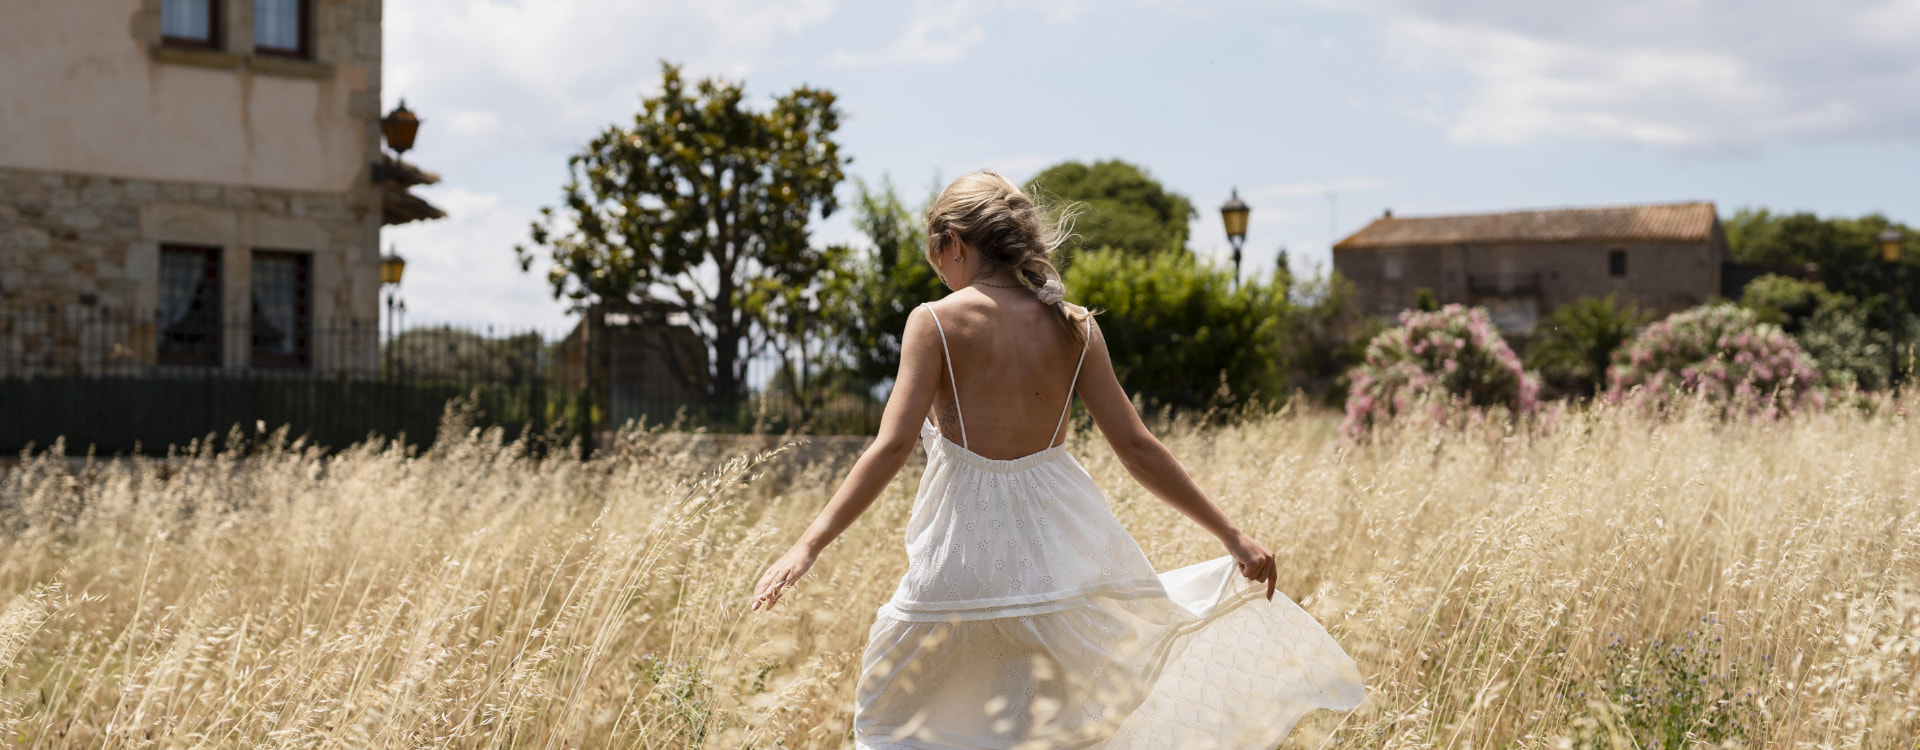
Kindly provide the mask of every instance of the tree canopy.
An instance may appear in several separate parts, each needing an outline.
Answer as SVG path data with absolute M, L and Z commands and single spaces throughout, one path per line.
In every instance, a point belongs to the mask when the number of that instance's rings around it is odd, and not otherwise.
M 1910 269 L 1890 279 L 1888 266 L 1881 261 L 1877 238 L 1892 222 L 1877 213 L 1856 218 L 1821 218 L 1811 213 L 1776 214 L 1765 209 L 1741 209 L 1724 223 L 1730 251 L 1735 261 L 1775 264 L 1817 264 L 1819 278 L 1827 289 L 1856 298 L 1869 313 L 1873 327 L 1885 330 L 1894 326 L 1890 283 L 1897 283 L 1898 294 L 1908 301 L 1904 309 L 1909 316 L 1916 311 L 1912 301 L 1920 289 L 1920 274 Z M 1909 228 L 1895 224 L 1905 233 L 1906 247 L 1901 266 L 1919 265 L 1920 238 Z
M 1109 248 L 1140 256 L 1168 249 L 1186 249 L 1190 222 L 1197 214 L 1188 198 L 1166 188 L 1138 166 L 1115 159 L 1086 164 L 1070 161 L 1052 166 L 1033 178 L 1027 185 L 1027 192 L 1056 200 L 1080 202 L 1086 210 L 1077 217 L 1074 228 L 1077 236 L 1066 244 L 1068 252 Z
M 893 377 L 898 370 L 902 333 L 910 313 L 918 304 L 942 297 L 949 292 L 925 258 L 924 226 L 918 210 L 910 210 L 887 178 L 876 187 L 856 178 L 857 195 L 854 224 L 871 242 L 871 250 L 848 263 L 852 280 L 845 306 L 838 308 L 830 325 L 847 343 L 852 371 L 866 380 L 878 381 Z
M 802 86 L 774 99 L 765 112 L 747 108 L 741 83 L 708 77 L 689 87 L 677 66 L 663 62 L 660 93 L 643 99 L 631 126 L 610 126 L 570 160 L 562 207 L 543 208 L 530 233 L 535 249 L 515 247 L 524 271 L 540 253 L 553 263 L 548 279 L 555 297 L 571 299 L 577 308 L 597 303 L 630 303 L 661 295 L 678 304 L 713 350 L 714 398 L 731 401 L 742 393 L 747 360 L 793 332 L 795 316 L 804 317 L 821 306 L 806 297 L 836 260 L 832 252 L 812 246 L 808 222 L 816 211 L 824 217 L 837 209 L 834 191 L 843 178 L 844 160 L 834 139 L 841 118 L 832 92 Z

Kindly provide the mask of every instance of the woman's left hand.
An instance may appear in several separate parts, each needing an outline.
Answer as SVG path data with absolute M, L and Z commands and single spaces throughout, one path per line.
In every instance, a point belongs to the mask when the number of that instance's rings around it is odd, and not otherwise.
M 765 609 L 770 610 L 788 587 L 793 585 L 808 572 L 815 560 L 815 555 L 802 546 L 796 544 L 771 565 L 759 580 L 750 607 L 755 610 Z

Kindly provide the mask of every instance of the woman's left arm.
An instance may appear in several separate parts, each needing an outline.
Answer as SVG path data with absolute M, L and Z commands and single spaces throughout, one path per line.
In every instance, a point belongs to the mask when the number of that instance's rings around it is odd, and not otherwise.
M 916 446 L 920 423 L 929 414 L 943 363 L 932 323 L 924 309 L 917 306 L 909 317 L 902 335 L 901 365 L 884 410 L 876 439 L 859 457 L 846 480 L 793 546 L 769 567 L 757 583 L 751 605 L 753 609 L 771 608 L 779 599 L 785 588 L 800 579 L 811 567 L 819 554 L 866 510 L 900 471 Z

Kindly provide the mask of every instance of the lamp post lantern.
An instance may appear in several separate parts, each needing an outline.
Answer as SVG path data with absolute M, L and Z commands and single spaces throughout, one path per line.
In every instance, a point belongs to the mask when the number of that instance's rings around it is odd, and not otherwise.
M 1235 274 L 1234 279 L 1235 285 L 1239 284 L 1242 248 L 1247 232 L 1250 207 L 1238 198 L 1237 187 L 1232 190 L 1230 198 L 1220 209 L 1227 236 L 1232 247 L 1232 256 Z
M 1904 234 L 1898 227 L 1891 225 L 1877 237 L 1882 261 L 1888 265 L 1887 278 L 1890 308 L 1889 345 L 1889 385 L 1896 398 L 1899 393 L 1899 357 L 1900 341 L 1905 322 L 1904 290 L 1898 281 L 1902 267 L 1902 253 L 1905 242 Z
M 395 108 L 382 119 L 382 131 L 387 144 L 398 155 L 402 155 L 413 147 L 421 120 L 409 109 L 402 98 Z
M 395 378 L 394 361 L 398 329 L 398 313 L 404 310 L 404 303 L 399 298 L 399 287 L 406 264 L 405 260 L 390 246 L 389 252 L 380 258 L 380 283 L 386 292 L 387 327 L 386 346 L 386 376 L 390 379 Z

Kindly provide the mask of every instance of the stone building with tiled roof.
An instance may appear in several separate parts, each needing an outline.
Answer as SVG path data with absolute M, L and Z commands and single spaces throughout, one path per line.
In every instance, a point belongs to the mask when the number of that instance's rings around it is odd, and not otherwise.
M 1334 269 L 1356 285 L 1358 303 L 1366 313 L 1390 316 L 1413 305 L 1419 288 L 1430 289 L 1439 302 L 1484 305 L 1503 330 L 1511 335 L 1527 335 L 1551 310 L 1580 298 L 1612 295 L 1662 314 L 1701 304 L 1721 291 L 1723 265 L 1728 259 L 1727 244 L 1713 204 L 1708 201 L 1670 204 L 1554 209 L 1466 215 L 1395 217 L 1390 211 L 1333 247 Z

